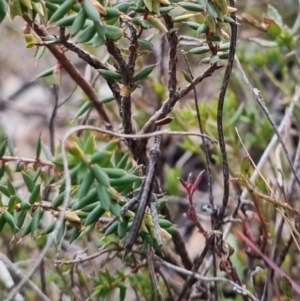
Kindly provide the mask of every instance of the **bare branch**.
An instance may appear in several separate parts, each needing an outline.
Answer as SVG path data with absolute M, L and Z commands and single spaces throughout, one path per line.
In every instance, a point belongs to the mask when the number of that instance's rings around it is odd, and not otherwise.
M 148 251 L 146 255 L 147 255 L 147 260 L 148 266 L 150 273 L 150 277 L 152 281 L 154 287 L 156 298 L 156 300 L 161 301 L 163 301 L 163 299 L 159 284 L 155 271 L 154 263 L 153 259 L 153 255 L 152 251 Z
M 56 265 L 71 265 L 81 263 L 88 261 L 90 261 L 106 253 L 113 251 L 120 250 L 118 249 L 105 249 L 101 248 L 99 251 L 91 255 L 87 256 L 83 258 L 78 258 L 66 261 L 64 260 L 56 260 L 54 261 Z
M 61 43 L 68 49 L 74 52 L 78 55 L 78 57 L 82 59 L 90 65 L 96 69 L 108 69 L 99 59 L 80 48 L 70 41 L 61 39 Z M 121 101 L 119 84 L 114 80 L 108 79 L 106 79 L 107 83 L 113 94 L 118 104 L 120 105 Z
M 132 226 L 128 234 L 125 245 L 126 250 L 124 256 L 125 257 L 127 253 L 131 251 L 131 249 L 134 244 L 142 223 L 146 208 L 149 204 L 151 198 L 156 174 L 156 170 L 158 162 L 160 155 L 160 148 L 161 136 L 157 135 L 155 138 L 154 145 L 150 151 L 150 156 L 149 163 L 147 168 L 147 172 L 146 179 L 143 181 L 138 198 L 139 202 L 137 210 L 133 221 Z

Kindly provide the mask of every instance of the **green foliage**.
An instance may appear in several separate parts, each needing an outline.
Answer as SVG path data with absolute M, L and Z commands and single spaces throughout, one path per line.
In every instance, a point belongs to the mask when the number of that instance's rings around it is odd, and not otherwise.
M 127 277 L 122 271 L 117 271 L 116 275 L 111 274 L 109 271 L 101 271 L 98 273 L 98 277 L 94 277 L 94 281 L 96 285 L 94 292 L 91 297 L 101 297 L 105 300 L 108 300 L 110 295 L 113 293 L 115 289 L 119 289 L 119 298 L 118 300 L 122 301 L 125 299 L 127 287 L 125 283 L 124 283 Z
M 191 131 L 199 128 L 196 109 L 189 93 L 180 105 L 174 106 L 178 99 L 174 100 L 186 85 L 196 92 L 201 101 L 199 107 L 204 133 L 218 140 L 218 99 L 221 78 L 214 74 L 205 81 L 213 91 L 204 101 L 201 88 L 194 86 L 195 79 L 199 76 L 198 65 L 207 64 L 219 67 L 226 64 L 233 45 L 227 30 L 236 22 L 232 14 L 236 9 L 229 6 L 226 0 L 171 1 L 167 0 L 110 1 L 86 0 L 18 0 L 10 1 L 0 0 L 0 24 L 8 13 L 12 21 L 17 16 L 24 18 L 27 24 L 23 30 L 26 49 L 35 49 L 34 60 L 39 61 L 55 49 L 60 51 L 55 56 L 55 65 L 38 74 L 35 79 L 61 85 L 61 79 L 67 72 L 87 96 L 79 97 L 80 102 L 68 126 L 84 125 L 91 111 L 99 113 L 102 125 L 118 133 L 136 133 L 149 123 L 156 110 L 170 121 L 166 122 L 171 130 Z M 0 131 L 0 229 L 1 239 L 10 241 L 20 253 L 17 257 L 25 260 L 24 253 L 31 254 L 33 241 L 37 241 L 35 247 L 42 248 L 56 227 L 58 219 L 64 211 L 62 224 L 56 233 L 56 245 L 59 249 L 64 238 L 83 247 L 92 242 L 101 248 L 97 257 L 106 253 L 108 260 L 122 261 L 123 269 L 111 270 L 104 264 L 101 269 L 90 267 L 88 272 L 81 270 L 80 259 L 65 260 L 55 259 L 57 269 L 45 277 L 53 281 L 67 294 L 73 294 L 76 284 L 92 300 L 125 300 L 131 285 L 143 300 L 154 300 L 159 289 L 167 295 L 166 288 L 158 275 L 159 265 L 155 266 L 158 287 L 154 287 L 148 269 L 144 263 L 150 251 L 162 254 L 160 235 L 165 246 L 171 238 L 178 237 L 177 226 L 163 215 L 161 210 L 167 205 L 169 196 L 181 194 L 178 178 L 183 177 L 183 165 L 165 168 L 161 185 L 157 185 L 157 192 L 161 186 L 164 194 L 150 195 L 156 200 L 157 216 L 152 215 L 148 207 L 145 213 L 132 255 L 123 258 L 126 240 L 136 217 L 137 204 L 124 211 L 129 202 L 139 196 L 144 184 L 145 167 L 137 164 L 147 164 L 146 145 L 136 143 L 143 140 L 116 139 L 92 131 L 82 130 L 64 140 L 53 152 L 38 136 L 33 158 L 18 158 L 12 138 Z M 299 24 L 289 27 L 275 6 L 269 5 L 261 21 L 255 23 L 263 33 L 260 38 L 252 38 L 251 42 L 238 42 L 237 54 L 248 76 L 261 91 L 269 107 L 274 105 L 268 101 L 268 92 L 264 85 L 265 80 L 278 90 L 287 105 L 300 81 L 299 72 Z M 254 169 L 242 146 L 243 142 L 254 162 L 258 161 L 274 133 L 272 128 L 257 106 L 249 101 L 250 97 L 240 76 L 233 72 L 222 113 L 223 133 L 226 147 L 230 176 L 240 185 L 236 191 L 239 195 L 246 181 L 251 175 Z M 184 136 L 177 144 L 185 151 L 190 152 L 204 163 L 206 159 L 201 139 Z M 221 183 L 220 168 L 224 161 L 218 144 L 208 144 L 213 179 Z M 71 51 L 90 65 L 101 79 L 100 90 L 96 83 L 98 79 L 91 80 L 69 61 Z M 231 234 L 228 242 L 236 251 L 232 260 L 242 281 L 246 280 L 241 270 L 246 263 L 245 253 L 241 250 L 235 235 Z M 255 203 L 255 223 L 261 213 L 269 218 L 276 210 L 260 202 L 259 206 Z M 269 191 L 268 182 L 261 177 L 254 182 L 255 188 L 268 197 Z M 153 58 L 154 49 L 160 40 L 163 55 L 169 51 L 169 62 L 165 65 L 165 57 Z M 290 283 L 281 280 L 281 291 L 289 298 L 293 298 Z M 265 222 L 269 241 L 274 238 L 272 218 Z M 103 98 L 99 97 L 105 81 L 112 92 Z M 298 125 L 300 121 L 300 107 L 297 103 L 293 113 Z M 70 192 L 67 192 L 67 171 L 64 166 L 65 158 L 70 176 Z M 180 46 L 189 63 L 181 66 Z M 186 34 L 195 44 L 183 43 Z M 146 132 L 153 131 L 159 124 L 152 124 Z M 42 220 L 50 215 L 50 222 L 45 226 Z M 48 34 L 40 34 L 36 28 L 43 28 Z M 68 291 L 68 280 L 72 282 L 72 292 Z M 273 65 L 277 68 L 280 78 L 272 70 Z M 66 159 L 62 154 L 61 147 L 67 151 Z M 287 271 L 291 264 L 284 262 L 284 267 Z M 260 220 L 257 227 L 262 228 L 264 222 Z M 165 37 L 169 48 L 164 50 Z M 244 231 L 248 225 L 243 218 Z M 294 66 L 290 70 L 287 61 Z M 237 138 L 236 128 L 239 134 L 241 141 Z M 62 61 L 60 55 L 66 55 Z
M 222 0 L 207 3 L 207 8 L 205 8 L 205 3 L 199 2 L 200 4 L 185 2 L 170 2 L 167 0 L 155 1 L 151 0 L 134 2 L 133 0 L 114 4 L 107 2 L 105 6 L 99 1 L 93 1 L 85 0 L 78 3 L 73 0 L 62 1 L 52 0 L 34 2 L 29 0 L 9 1 L 10 15 L 12 19 L 16 16 L 29 15 L 32 20 L 38 14 L 46 24 L 59 26 L 65 28 L 72 38 L 73 36 L 76 43 L 91 44 L 95 47 L 99 47 L 105 44 L 106 40 L 110 39 L 114 41 L 125 40 L 123 30 L 120 25 L 120 17 L 124 18 L 134 26 L 138 30 L 148 30 L 155 28 L 164 33 L 169 32 L 162 21 L 162 14 L 166 14 L 174 19 L 172 20 L 177 23 L 185 23 L 197 31 L 197 35 L 205 38 L 208 42 L 213 41 L 217 47 L 222 40 L 230 38 L 225 31 L 228 22 L 235 22 L 230 18 L 226 1 Z M 203 61 L 203 63 L 214 63 L 221 59 L 227 59 L 226 54 L 217 55 L 216 49 L 211 45 L 209 49 L 212 54 L 211 58 Z M 142 70 L 137 72 L 134 76 L 136 81 L 148 76 L 152 71 L 155 65 L 151 65 Z M 100 70 L 101 75 L 108 79 L 122 80 L 122 76 L 117 72 L 104 70 Z M 35 47 L 36 37 L 28 32 L 25 36 L 27 48 Z M 140 20 L 138 17 L 132 18 L 125 16 L 129 11 L 133 11 L 142 16 L 146 11 L 150 11 L 146 19 Z M 5 17 L 6 5 L 5 1 L 1 0 L 0 5 L 0 21 Z M 52 75 L 56 67 L 53 67 L 38 75 L 37 78 L 44 77 Z M 139 46 L 150 44 L 151 38 L 138 38 Z M 41 50 L 37 56 L 38 60 L 44 53 L 45 48 L 40 47 Z M 48 41 L 56 38 L 50 35 L 46 37 Z
M 113 140 L 103 148 L 98 150 L 96 146 L 96 137 L 90 132 L 86 131 L 80 139 L 72 135 L 65 145 L 68 152 L 68 158 L 70 170 L 72 190 L 65 214 L 62 227 L 58 233 L 58 242 L 62 239 L 66 226 L 73 228 L 71 240 L 72 242 L 85 233 L 92 227 L 96 227 L 102 217 L 112 216 L 120 217 L 120 207 L 127 203 L 126 195 L 136 187 L 135 194 L 137 194 L 141 183 L 141 179 L 136 170 L 131 168 L 129 164 L 130 157 L 128 153 L 124 156 L 118 156 L 118 140 Z M 41 138 L 37 144 L 37 152 L 36 163 L 25 166 L 18 171 L 21 175 L 28 192 L 26 197 L 20 196 L 13 184 L 7 176 L 5 169 L 3 171 L 1 191 L 10 201 L 6 205 L 2 204 L 1 208 L 0 223 L 2 230 L 6 223 L 11 227 L 11 231 L 16 235 L 20 230 L 22 238 L 30 234 L 35 237 L 49 234 L 54 231 L 55 221 L 42 231 L 39 226 L 44 213 L 48 211 L 56 218 L 58 217 L 65 197 L 65 179 L 62 173 L 62 157 L 58 153 L 51 162 L 46 163 L 39 159 L 43 150 Z M 105 235 L 116 235 L 122 240 L 130 228 L 135 214 L 131 211 L 126 211 L 124 218 L 118 219 L 111 227 L 106 230 Z M 154 225 L 151 216 L 145 220 L 143 231 L 152 235 L 155 243 Z M 45 175 L 39 172 L 44 163 L 51 167 L 51 172 Z M 160 224 L 163 231 L 172 225 L 160 216 Z M 7 150 L 7 144 L 4 140 L 0 151 L 4 157 Z M 44 194 L 47 199 L 52 199 L 50 206 L 44 204 Z M 49 194 L 54 195 L 49 198 Z

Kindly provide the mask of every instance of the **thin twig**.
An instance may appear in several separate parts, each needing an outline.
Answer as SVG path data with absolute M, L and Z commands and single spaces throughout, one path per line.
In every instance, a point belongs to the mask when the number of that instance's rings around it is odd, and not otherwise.
M 154 184 L 156 174 L 156 170 L 158 162 L 160 155 L 160 149 L 161 135 L 155 136 L 154 145 L 150 151 L 150 156 L 149 163 L 147 168 L 147 172 L 146 179 L 144 180 L 138 197 L 139 201 L 138 207 L 133 221 L 132 226 L 128 234 L 125 245 L 126 250 L 124 256 L 129 252 L 130 252 L 134 244 L 142 223 L 146 208 L 149 204 L 149 202 L 152 196 L 152 192 Z
M 90 261 L 106 253 L 118 250 L 120 250 L 120 248 L 116 249 L 102 249 L 99 251 L 95 253 L 84 258 L 78 258 L 66 261 L 62 260 L 56 260 L 53 262 L 57 265 L 71 265 L 81 263 L 88 261 Z
M 227 156 L 226 145 L 224 137 L 223 126 L 223 113 L 224 101 L 227 89 L 233 66 L 235 55 L 236 46 L 237 40 L 237 26 L 235 22 L 230 23 L 231 27 L 231 33 L 229 55 L 228 62 L 226 68 L 218 100 L 217 117 L 217 127 L 219 140 L 220 150 L 222 155 L 223 165 L 223 191 L 224 189 L 222 204 L 218 216 L 218 221 L 215 226 L 215 229 L 219 229 L 225 213 L 227 207 L 229 196 L 229 170 Z M 234 7 L 235 5 L 234 0 L 229 0 L 230 6 Z M 231 13 L 231 16 L 235 21 L 236 19 L 235 13 Z
M 165 118 L 172 110 L 175 105 L 182 97 L 186 96 L 189 92 L 193 90 L 193 88 L 201 82 L 206 78 L 212 76 L 213 72 L 221 68 L 221 66 L 217 66 L 216 64 L 213 64 L 206 69 L 199 75 L 187 86 L 183 89 L 181 91 L 177 92 L 173 99 L 169 98 L 164 102 L 159 110 L 155 112 L 153 116 L 149 119 L 143 127 L 140 133 L 148 133 L 154 131 L 156 128 L 155 121 Z
M 56 45 L 50 43 L 47 47 L 53 55 L 74 81 L 78 84 L 88 97 L 97 111 L 104 121 L 110 124 L 111 123 L 108 115 L 106 109 L 103 104 L 99 102 L 99 98 L 95 91 L 91 86 L 89 82 L 87 82 L 83 76 L 75 66 L 71 62 L 65 55 L 63 51 Z M 48 31 L 40 24 L 36 21 L 32 21 L 28 15 L 24 14 L 23 18 L 38 35 L 43 38 L 49 35 Z
M 44 259 L 41 263 L 40 267 L 40 271 L 41 285 L 42 291 L 46 296 L 47 294 L 47 285 L 46 276 L 45 265 L 45 261 Z
M 250 179 L 251 182 L 255 182 L 255 181 L 260 173 L 260 171 L 265 163 L 270 154 L 274 149 L 275 146 L 278 141 L 278 137 L 275 133 L 273 136 L 260 159 Z M 286 126 L 287 122 L 290 118 L 295 106 L 299 99 L 300 95 L 300 88 L 296 87 L 295 93 L 289 106 L 286 111 L 285 115 L 280 124 L 278 128 L 279 135 L 280 134 L 281 134 Z M 241 199 L 242 201 L 247 197 L 248 191 L 247 189 L 244 189 L 241 195 Z M 236 61 L 238 69 L 242 72 L 242 67 L 238 60 Z
M 253 196 L 253 202 L 256 209 L 257 214 L 259 218 L 261 226 L 262 236 L 261 244 L 260 246 L 262 251 L 264 252 L 268 242 L 268 235 L 267 224 L 263 213 L 261 207 L 261 203 L 259 199 L 254 195 Z
M 277 265 L 280 267 L 284 261 L 289 250 L 292 244 L 293 240 L 293 236 L 291 235 L 280 254 L 280 256 L 279 256 Z
M 158 301 L 163 301 L 162 293 L 161 292 L 155 271 L 155 269 L 153 259 L 153 255 L 152 251 L 148 251 L 146 255 L 147 257 L 147 261 L 150 274 L 151 279 L 154 287 L 156 297 Z
M 153 137 L 157 135 L 169 135 L 190 136 L 194 136 L 203 137 L 209 140 L 213 143 L 217 143 L 216 140 L 204 134 L 200 134 L 196 132 L 170 131 L 166 130 L 157 131 L 153 133 L 143 134 L 124 134 L 111 131 L 92 126 L 87 125 L 83 125 L 79 127 L 76 127 L 74 133 L 81 130 L 90 130 L 113 136 L 120 138 L 131 139 L 142 139 L 149 138 Z M 41 160 L 34 159 L 30 158 L 14 156 L 4 156 L 0 158 L 3 163 L 12 161 L 17 162 L 21 162 L 31 164 L 38 164 L 42 166 L 56 167 L 55 164 L 49 161 Z
M 78 126 L 71 129 L 70 130 L 71 135 L 78 131 L 83 130 L 89 130 L 116 137 L 120 138 L 129 139 L 142 139 L 154 137 L 158 135 L 168 135 L 191 136 L 204 137 L 204 138 L 209 140 L 214 143 L 217 143 L 217 141 L 209 136 L 205 134 L 201 134 L 197 132 L 190 131 L 177 131 L 161 130 L 150 133 L 140 134 L 124 134 L 104 129 L 89 125 L 85 125 L 81 126 Z
M 176 252 L 180 255 L 181 261 L 185 268 L 190 270 L 191 269 L 193 265 L 189 255 L 187 251 L 185 242 L 179 230 L 179 229 L 176 228 L 176 230 L 172 235 L 172 240 L 174 244 Z M 164 215 L 167 219 L 173 223 L 173 219 L 170 212 L 169 208 L 166 206 L 164 206 L 161 210 L 162 215 Z
M 55 120 L 57 113 L 59 97 L 59 88 L 58 84 L 53 84 L 52 88 L 54 96 L 54 104 L 51 116 L 50 115 L 49 125 L 50 143 L 50 148 L 52 155 L 54 155 L 55 149 Z
M 96 69 L 108 69 L 100 60 L 86 51 L 80 48 L 76 45 L 70 41 L 66 40 L 61 40 L 60 42 L 68 49 L 71 51 L 75 52 L 78 56 L 80 58 L 86 62 L 91 66 Z M 120 90 L 119 84 L 115 80 L 107 79 L 106 78 L 107 83 L 113 94 L 118 104 L 120 104 L 121 103 Z
M 74 87 L 65 98 L 62 102 L 58 104 L 58 108 L 62 107 L 65 103 L 69 100 L 76 90 L 78 85 L 76 84 Z
M 2 162 L 2 164 L 6 162 L 17 162 L 17 163 L 21 162 L 31 164 L 37 164 L 42 166 L 55 167 L 55 166 L 52 162 L 48 161 L 44 161 L 44 160 L 28 158 L 24 157 L 12 156 L 2 156 L 4 157 L 0 157 L 0 159 Z

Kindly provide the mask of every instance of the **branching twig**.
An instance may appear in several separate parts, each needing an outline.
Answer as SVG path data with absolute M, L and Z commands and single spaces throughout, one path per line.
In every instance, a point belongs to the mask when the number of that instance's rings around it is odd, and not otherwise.
M 68 49 L 71 51 L 75 52 L 78 56 L 80 58 L 86 62 L 91 66 L 96 69 L 108 69 L 99 59 L 82 49 L 70 41 L 61 39 L 60 42 L 62 44 Z M 107 83 L 113 94 L 118 104 L 120 105 L 121 101 L 119 84 L 115 80 L 107 79 L 106 78 Z
M 88 97 L 97 111 L 104 121 L 110 124 L 111 123 L 106 110 L 104 106 L 99 101 L 97 94 L 91 86 L 89 82 L 87 82 L 78 70 L 65 55 L 61 49 L 56 45 L 50 43 L 47 47 L 53 55 L 62 66 L 67 72 L 70 76 L 82 89 Z M 32 21 L 28 15 L 24 14 L 23 17 L 24 19 L 37 34 L 42 38 L 43 38 L 49 35 L 45 27 L 40 24 L 36 21 Z
M 135 69 L 135 65 L 138 53 L 138 35 L 135 28 L 128 22 L 128 26 L 131 33 L 130 44 L 129 48 L 130 52 L 128 63 L 125 61 L 120 50 L 112 40 L 108 39 L 106 42 L 106 46 L 108 51 L 118 64 L 123 80 L 123 85 L 121 89 L 121 102 L 119 108 L 119 112 L 122 119 L 122 123 L 123 129 L 125 134 L 131 134 L 135 132 L 135 130 L 132 122 L 131 99 L 131 94 L 135 84 L 133 77 Z M 140 141 L 126 140 L 133 154 L 134 159 L 140 163 L 145 164 L 147 163 L 146 152 L 146 141 L 142 142 Z
M 182 97 L 186 96 L 189 92 L 193 90 L 193 88 L 205 79 L 213 74 L 213 72 L 221 68 L 221 66 L 217 66 L 216 64 L 210 66 L 206 69 L 198 76 L 186 87 L 180 91 L 176 93 L 176 94 L 173 98 L 173 99 L 168 98 L 162 105 L 162 107 L 157 111 L 154 114 L 146 123 L 143 127 L 140 133 L 148 133 L 154 131 L 156 127 L 155 122 L 156 121 L 165 118 L 172 110 L 175 105 Z

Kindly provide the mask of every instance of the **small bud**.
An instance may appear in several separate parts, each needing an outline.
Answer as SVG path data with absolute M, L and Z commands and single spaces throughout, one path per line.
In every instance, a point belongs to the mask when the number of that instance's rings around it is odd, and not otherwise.
M 227 6 L 227 11 L 228 13 L 232 13 L 237 11 L 237 8 L 229 6 Z

